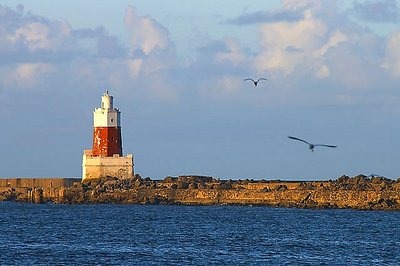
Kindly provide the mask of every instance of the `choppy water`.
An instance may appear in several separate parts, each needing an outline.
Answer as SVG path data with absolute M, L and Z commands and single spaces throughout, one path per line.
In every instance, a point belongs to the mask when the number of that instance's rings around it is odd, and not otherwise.
M 336 210 L 312 210 L 257 207 L 217 206 L 198 207 L 186 206 L 137 206 L 115 205 L 39 205 L 0 202 L 0 265 L 37 265 L 46 264 L 57 265 L 64 264 L 73 265 L 87 264 L 94 265 L 123 264 L 144 265 L 148 264 L 167 265 L 179 264 L 190 265 L 220 265 L 311 264 L 400 265 L 400 212 Z

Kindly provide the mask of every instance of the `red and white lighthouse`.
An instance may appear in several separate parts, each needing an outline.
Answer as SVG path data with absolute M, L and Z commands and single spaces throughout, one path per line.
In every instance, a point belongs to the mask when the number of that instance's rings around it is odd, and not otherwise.
M 102 96 L 101 107 L 94 110 L 93 145 L 91 150 L 85 150 L 83 155 L 82 166 L 82 181 L 107 177 L 116 177 L 122 179 L 130 178 L 134 175 L 133 166 L 133 154 L 128 154 L 123 157 L 122 148 L 121 128 L 120 117 L 120 113 L 119 109 L 113 107 L 113 96 L 109 95 L 107 90 Z
M 115 153 L 122 157 L 122 140 L 121 135 L 120 112 L 118 109 L 113 107 L 113 96 L 109 95 L 107 89 L 102 96 L 101 108 L 96 108 L 94 111 L 94 124 L 93 137 L 92 156 L 102 156 L 106 157 L 113 156 Z

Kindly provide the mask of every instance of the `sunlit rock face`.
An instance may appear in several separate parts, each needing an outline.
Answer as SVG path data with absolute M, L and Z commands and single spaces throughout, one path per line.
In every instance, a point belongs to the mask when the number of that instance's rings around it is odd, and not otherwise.
M 346 208 L 370 210 L 400 210 L 400 182 L 377 176 L 369 178 L 363 175 L 359 175 L 354 177 L 342 176 L 333 181 L 301 181 L 259 180 L 217 180 L 211 177 L 195 176 L 168 177 L 163 180 L 153 180 L 136 175 L 131 179 L 120 179 L 116 177 L 110 177 L 84 182 L 76 182 L 64 187 L 45 187 L 41 188 L 21 187 L 0 187 L 0 199 L 4 200 L 37 203 L 44 203 L 48 202 L 67 204 L 102 203 L 133 204 L 168 204 L 191 205 L 257 205 L 304 208 Z

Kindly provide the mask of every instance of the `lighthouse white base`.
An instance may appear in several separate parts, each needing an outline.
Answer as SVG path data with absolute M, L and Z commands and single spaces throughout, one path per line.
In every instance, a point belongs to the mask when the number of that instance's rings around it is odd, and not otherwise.
M 83 155 L 82 166 L 82 181 L 97 179 L 105 177 L 116 177 L 122 179 L 132 178 L 134 174 L 133 167 L 133 155 L 129 154 L 126 156 L 122 157 L 115 155 L 112 157 L 103 157 L 99 156 L 93 157 L 90 150 L 85 150 Z

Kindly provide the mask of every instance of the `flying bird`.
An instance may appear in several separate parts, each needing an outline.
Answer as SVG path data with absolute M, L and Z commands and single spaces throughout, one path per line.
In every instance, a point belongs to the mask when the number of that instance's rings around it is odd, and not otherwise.
M 255 87 L 257 86 L 259 81 L 262 80 L 268 80 L 265 78 L 259 78 L 256 82 L 254 79 L 250 78 L 246 78 L 245 80 L 244 78 L 244 81 L 248 81 L 249 80 L 253 82 Z
M 336 148 L 337 147 L 336 145 L 332 145 L 318 144 L 313 144 L 301 139 L 296 137 L 288 136 L 288 138 L 299 141 L 303 142 L 309 145 L 309 149 L 313 152 L 315 147 L 320 146 L 332 148 Z

